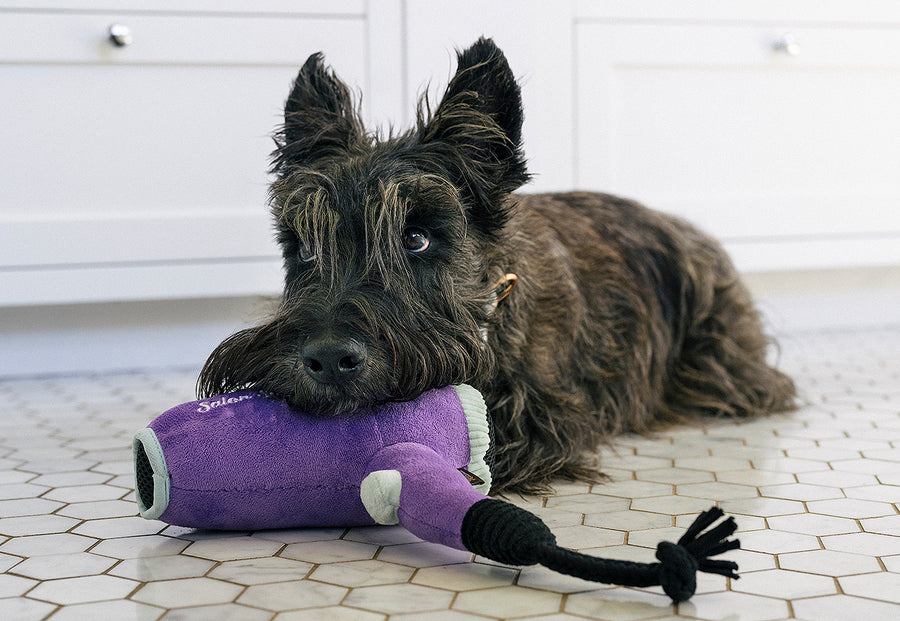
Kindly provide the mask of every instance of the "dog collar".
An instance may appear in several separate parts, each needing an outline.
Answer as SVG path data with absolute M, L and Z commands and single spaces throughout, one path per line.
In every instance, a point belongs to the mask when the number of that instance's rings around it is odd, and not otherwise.
M 518 283 L 518 278 L 516 274 L 512 273 L 507 273 L 497 281 L 491 293 L 489 301 L 485 308 L 488 316 L 493 315 L 500 303 L 508 297 L 516 287 Z M 486 325 L 482 325 L 480 329 L 483 340 L 487 343 L 488 337 L 488 329 Z
M 512 273 L 507 273 L 496 282 L 494 289 L 494 294 L 496 297 L 493 306 L 496 310 L 496 306 L 512 293 L 518 283 L 518 278 L 516 274 Z
M 516 274 L 512 273 L 507 273 L 496 282 L 490 296 L 490 299 L 486 307 L 488 315 L 493 315 L 500 303 L 510 295 L 516 287 L 518 283 L 518 278 Z

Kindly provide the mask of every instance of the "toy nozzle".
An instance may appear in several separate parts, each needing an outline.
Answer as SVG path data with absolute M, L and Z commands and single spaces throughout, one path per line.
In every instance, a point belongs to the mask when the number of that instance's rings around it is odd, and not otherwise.
M 157 437 L 153 430 L 148 427 L 141 430 L 135 436 L 133 442 L 133 450 L 135 473 L 135 482 L 136 498 L 140 515 L 147 519 L 158 519 L 169 505 L 170 480 L 163 452 Z

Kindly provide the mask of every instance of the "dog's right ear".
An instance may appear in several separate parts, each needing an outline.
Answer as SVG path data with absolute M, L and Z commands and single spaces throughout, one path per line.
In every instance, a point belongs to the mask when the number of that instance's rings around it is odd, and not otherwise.
M 319 159 L 342 154 L 363 135 L 362 123 L 347 86 L 324 63 L 324 57 L 320 52 L 310 56 L 300 70 L 284 107 L 284 124 L 276 135 L 277 148 L 273 155 L 273 172 L 283 172 L 286 168 L 308 166 Z

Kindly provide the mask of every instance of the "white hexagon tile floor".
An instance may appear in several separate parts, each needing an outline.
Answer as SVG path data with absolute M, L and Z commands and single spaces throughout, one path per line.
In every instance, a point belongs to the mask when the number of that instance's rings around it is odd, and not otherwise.
M 622 437 L 601 454 L 610 482 L 596 485 L 562 483 L 553 496 L 512 499 L 538 513 L 552 527 L 563 545 L 610 557 L 651 561 L 657 541 L 676 538 L 699 511 L 715 503 L 738 518 L 743 549 L 728 554 L 741 566 L 741 580 L 702 575 L 696 596 L 676 607 L 657 589 L 610 588 L 533 568 L 503 567 L 419 540 L 398 527 L 223 533 L 191 531 L 135 516 L 130 436 L 162 410 L 192 397 L 193 377 L 187 370 L 0 381 L 0 571 L 0 618 L 14 620 L 196 620 L 403 619 L 461 621 L 467 619 L 614 620 L 689 619 L 749 621 L 796 619 L 815 621 L 900 619 L 900 328 L 782 337 L 782 366 L 794 375 L 808 404 L 797 412 L 743 423 L 715 422 L 673 428 L 651 437 Z

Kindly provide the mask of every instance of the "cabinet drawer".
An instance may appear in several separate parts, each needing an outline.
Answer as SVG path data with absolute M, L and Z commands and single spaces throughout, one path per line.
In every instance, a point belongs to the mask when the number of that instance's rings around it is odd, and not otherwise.
M 900 248 L 900 116 L 895 112 L 900 98 L 900 28 L 818 27 L 775 25 L 738 26 L 709 24 L 613 24 L 588 20 L 577 25 L 577 184 L 633 196 L 649 204 L 687 217 L 729 242 L 821 241 L 831 239 L 872 240 L 872 261 L 900 260 L 900 250 L 884 253 L 889 245 Z M 809 266 L 837 266 L 861 260 L 859 256 L 828 256 L 825 249 Z M 775 267 L 775 261 L 752 263 L 757 268 Z
M 329 17 L 284 14 L 276 17 L 261 15 L 175 14 L 161 15 L 136 12 L 33 13 L 32 12 L 0 12 L 0 63 L 152 63 L 175 64 L 280 64 L 295 65 L 313 51 L 327 50 L 339 67 L 359 67 L 359 56 L 365 40 L 360 36 L 364 17 L 362 13 Z M 119 48 L 109 40 L 108 27 L 115 22 L 127 26 L 134 40 L 128 45 Z
M 4 113 L 0 121 L 0 270 L 4 277 L 44 282 L 66 265 L 87 276 L 95 265 L 98 282 L 90 294 L 112 300 L 118 292 L 128 299 L 140 298 L 138 285 L 122 286 L 103 276 L 119 268 L 197 264 L 200 268 L 183 273 L 200 274 L 210 262 L 277 261 L 266 204 L 267 174 L 272 132 L 281 120 L 281 106 L 299 67 L 311 53 L 322 51 L 351 86 L 366 87 L 365 15 L 353 14 L 316 17 L 307 15 L 165 14 L 88 12 L 56 13 L 0 11 L 0 90 L 4 97 Z M 107 27 L 115 21 L 129 26 L 134 42 L 120 49 L 107 41 Z M 50 290 L 34 299 L 63 302 L 69 299 Z M 242 289 L 238 282 L 229 289 L 232 294 Z M 180 283 L 178 296 L 191 287 Z M 49 270 L 39 279 L 36 270 Z M 254 283 L 247 292 L 259 292 Z

